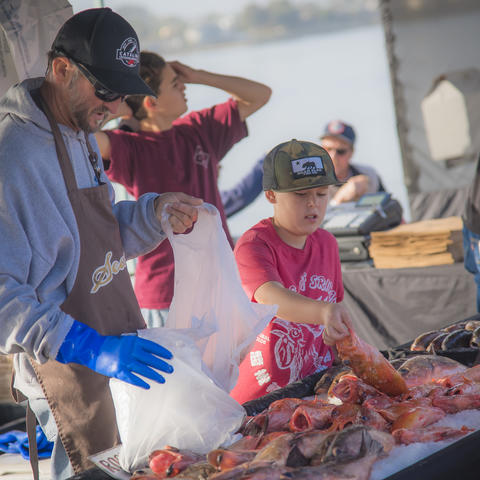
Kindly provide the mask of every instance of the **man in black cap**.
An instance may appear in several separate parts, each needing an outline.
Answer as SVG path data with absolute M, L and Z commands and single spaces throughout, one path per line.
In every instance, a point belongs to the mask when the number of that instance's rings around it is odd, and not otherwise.
M 164 208 L 174 231 L 180 233 L 191 227 L 196 218 L 196 207 L 203 201 L 182 193 L 145 194 L 135 202 L 114 203 L 113 190 L 98 160 L 98 149 L 92 133 L 102 124 L 107 113 L 115 113 L 125 94 L 154 95 L 139 76 L 139 48 L 137 34 L 124 19 L 107 8 L 82 11 L 70 18 L 60 29 L 49 53 L 46 77 L 30 79 L 12 87 L 0 101 L 0 206 L 1 253 L 0 258 L 0 354 L 15 354 L 16 392 L 20 400 L 25 396 L 49 439 L 55 441 L 52 463 L 52 479 L 66 478 L 91 467 L 88 456 L 119 444 L 114 408 L 108 385 L 109 378 L 114 377 L 140 387 L 149 388 L 144 378 L 163 383 L 163 374 L 172 374 L 171 353 L 160 345 L 138 337 L 134 332 L 145 327 L 126 266 L 126 260 L 154 249 L 166 237 L 159 221 Z

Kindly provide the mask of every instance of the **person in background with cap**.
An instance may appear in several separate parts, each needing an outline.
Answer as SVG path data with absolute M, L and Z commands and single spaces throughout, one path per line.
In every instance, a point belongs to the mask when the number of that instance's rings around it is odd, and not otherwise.
M 337 186 L 331 187 L 331 204 L 333 205 L 352 201 L 356 201 L 365 194 L 386 191 L 379 176 L 373 168 L 365 165 L 361 165 L 351 162 L 353 154 L 356 135 L 353 127 L 339 120 L 328 122 L 321 137 L 321 145 L 329 154 L 333 162 L 336 174 L 340 182 L 346 182 L 341 186 Z
M 257 338 L 253 346 L 240 365 L 239 379 L 231 394 L 239 403 L 254 399 L 330 366 L 333 361 L 332 345 L 349 334 L 352 324 L 348 311 L 341 303 L 344 295 L 338 246 L 332 234 L 320 228 L 327 208 L 329 187 L 338 183 L 332 161 L 326 151 L 315 143 L 293 140 L 275 146 L 264 159 L 263 189 L 267 200 L 273 205 L 273 217 L 262 220 L 242 235 L 235 245 L 234 252 L 244 290 L 253 302 L 278 305 L 277 315 Z
M 246 119 L 264 105 L 270 99 L 271 91 L 269 87 L 252 80 L 194 69 L 177 61 L 167 62 L 157 54 L 150 52 L 141 52 L 140 75 L 158 97 L 144 96 L 130 97 L 127 102 L 140 126 L 138 132 L 127 132 L 119 130 L 97 132 L 96 136 L 109 178 L 125 187 L 128 193 L 136 198 L 148 191 L 181 191 L 201 198 L 218 208 L 228 240 L 233 247 L 218 186 L 218 164 L 231 148 L 248 134 Z M 135 269 L 135 292 L 148 326 L 159 327 L 165 324 L 174 289 L 174 261 L 172 248 L 168 242 L 163 242 L 157 249 L 139 258 Z M 223 90 L 232 96 L 227 101 L 202 110 L 192 112 L 180 118 L 188 110 L 184 85 L 188 83 L 206 85 Z
M 48 438 L 55 441 L 51 479 L 63 479 L 93 466 L 88 456 L 119 444 L 115 412 L 108 384 L 110 376 L 146 389 L 150 387 L 141 377 L 162 383 L 173 370 L 169 362 L 172 354 L 160 345 L 135 335 L 137 329 L 146 328 L 126 268 L 126 260 L 155 248 L 165 237 L 159 220 L 165 206 L 173 230 L 180 233 L 191 227 L 197 216 L 196 206 L 203 201 L 182 193 L 145 194 L 136 201 L 114 203 L 114 193 L 98 159 L 98 149 L 93 135 L 109 112 L 115 113 L 125 94 L 155 95 L 139 76 L 139 48 L 137 34 L 124 19 L 107 8 L 82 11 L 69 19 L 58 32 L 48 56 L 48 66 L 45 78 L 28 79 L 12 87 L 0 101 L 0 202 L 2 206 L 0 216 L 1 247 L 0 264 L 0 354 L 15 354 L 15 385 L 18 401 L 25 396 Z

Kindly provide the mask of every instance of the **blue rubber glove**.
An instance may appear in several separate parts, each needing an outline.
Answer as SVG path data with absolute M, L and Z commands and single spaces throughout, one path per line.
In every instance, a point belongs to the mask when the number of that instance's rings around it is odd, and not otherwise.
M 142 388 L 149 389 L 149 385 L 135 374 L 139 374 L 159 383 L 165 383 L 165 378 L 156 371 L 158 370 L 168 373 L 173 373 L 173 367 L 162 359 L 172 359 L 172 353 L 157 343 L 139 337 L 135 335 L 113 336 L 104 336 L 81 322 L 75 321 L 61 346 L 55 360 L 63 364 L 72 363 L 83 365 L 98 373 L 109 377 L 113 377 Z
M 0 452 L 15 454 L 20 453 L 24 459 L 29 459 L 29 446 L 27 433 L 19 430 L 13 430 L 0 435 Z M 49 442 L 40 426 L 36 426 L 36 438 L 38 457 L 41 458 L 50 458 L 52 453 L 54 442 Z

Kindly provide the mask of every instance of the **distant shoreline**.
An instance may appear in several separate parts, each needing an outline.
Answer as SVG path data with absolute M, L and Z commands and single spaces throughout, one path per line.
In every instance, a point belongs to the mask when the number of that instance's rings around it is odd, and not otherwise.
M 163 55 L 190 53 L 197 51 L 207 51 L 233 47 L 237 46 L 258 45 L 273 43 L 280 41 L 285 41 L 315 35 L 329 34 L 341 31 L 345 31 L 357 28 L 381 24 L 379 19 L 372 18 L 371 21 L 363 21 L 341 22 L 327 22 L 318 24 L 318 28 L 299 31 L 291 32 L 276 36 L 275 35 L 245 39 L 221 41 L 214 43 L 201 43 L 183 48 L 173 49 L 162 49 L 160 41 L 156 43 L 151 42 L 146 45 L 145 49 L 150 50 L 160 50 Z

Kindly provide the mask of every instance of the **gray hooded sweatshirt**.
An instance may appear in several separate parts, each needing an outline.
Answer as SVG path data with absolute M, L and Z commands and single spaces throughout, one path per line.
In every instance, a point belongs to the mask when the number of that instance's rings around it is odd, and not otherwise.
M 25 381 L 33 381 L 31 369 L 26 361 L 28 356 L 41 363 L 55 357 L 74 320 L 59 308 L 73 287 L 78 268 L 80 253 L 79 233 L 58 160 L 52 132 L 46 116 L 35 104 L 29 92 L 41 85 L 43 78 L 27 80 L 10 88 L 0 101 L 0 354 L 20 353 L 15 360 L 17 373 L 26 376 Z M 114 191 L 103 170 L 100 179 L 108 184 L 114 214 L 118 220 L 125 253 L 127 259 L 142 255 L 156 247 L 165 237 L 154 210 L 155 193 L 143 195 L 136 201 L 122 201 L 114 204 Z M 59 125 L 72 163 L 79 188 L 93 187 L 97 184 L 89 158 L 83 132 L 76 132 L 65 126 Z M 94 136 L 90 135 L 89 140 L 101 158 Z

